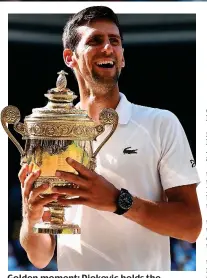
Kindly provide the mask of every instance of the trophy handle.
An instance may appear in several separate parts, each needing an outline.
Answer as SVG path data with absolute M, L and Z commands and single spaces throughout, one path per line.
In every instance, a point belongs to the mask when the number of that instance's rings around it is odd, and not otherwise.
M 102 127 L 106 125 L 112 125 L 112 128 L 110 132 L 107 136 L 95 151 L 93 154 L 92 158 L 95 159 L 96 156 L 106 142 L 108 141 L 115 131 L 117 127 L 118 123 L 118 116 L 117 112 L 113 109 L 109 108 L 105 108 L 100 112 L 99 119 L 99 120 L 101 124 L 97 126 L 97 129 L 101 129 L 99 128 Z
M 19 143 L 12 134 L 8 128 L 6 124 L 13 124 L 14 126 L 14 130 L 21 134 L 21 135 L 25 135 L 25 128 L 23 123 L 19 122 L 20 120 L 20 112 L 18 108 L 14 106 L 9 105 L 2 110 L 1 115 L 1 122 L 3 127 L 11 141 L 13 142 L 19 151 L 21 155 L 22 159 L 25 153 L 23 149 Z M 23 162 L 22 160 L 20 161 Z

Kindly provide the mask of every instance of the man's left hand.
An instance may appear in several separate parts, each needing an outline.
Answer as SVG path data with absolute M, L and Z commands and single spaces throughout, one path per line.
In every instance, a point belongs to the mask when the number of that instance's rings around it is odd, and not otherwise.
M 78 186 L 78 187 L 74 188 L 58 187 L 53 188 L 53 193 L 59 193 L 69 195 L 77 198 L 66 199 L 59 197 L 57 202 L 63 205 L 85 205 L 95 209 L 114 212 L 116 209 L 116 201 L 119 194 L 119 190 L 102 176 L 93 171 L 90 170 L 83 165 L 76 161 L 68 157 L 66 160 L 68 164 L 74 168 L 78 173 L 78 175 L 68 172 L 56 170 L 56 176 L 61 179 L 68 181 Z

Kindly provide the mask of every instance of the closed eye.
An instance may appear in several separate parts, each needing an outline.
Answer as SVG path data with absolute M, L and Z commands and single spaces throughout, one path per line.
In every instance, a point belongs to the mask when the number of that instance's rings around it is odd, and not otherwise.
M 102 38 L 99 36 L 94 36 L 94 37 L 90 39 L 87 43 L 87 45 L 92 45 L 92 46 L 101 44 L 103 42 L 103 38 Z
M 104 36 L 100 35 L 95 35 L 91 37 L 86 44 L 90 46 L 102 45 L 100 44 L 104 43 Z M 113 46 L 117 46 L 121 44 L 121 39 L 118 37 L 116 37 L 112 35 L 113 36 L 109 36 L 109 40 L 111 45 Z
M 110 41 L 111 45 L 116 46 L 120 44 L 120 40 L 117 38 L 110 38 Z

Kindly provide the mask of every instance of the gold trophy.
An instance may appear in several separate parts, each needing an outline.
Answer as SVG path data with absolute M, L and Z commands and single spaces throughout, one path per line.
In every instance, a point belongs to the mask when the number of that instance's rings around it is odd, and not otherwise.
M 21 165 L 25 163 L 31 166 L 32 172 L 40 168 L 41 174 L 34 184 L 35 189 L 44 183 L 49 184 L 49 188 L 42 195 L 54 193 L 51 189 L 55 186 L 76 187 L 77 185 L 71 183 L 60 179 L 55 176 L 56 169 L 66 171 L 78 174 L 66 161 L 66 157 L 71 157 L 91 170 L 95 170 L 96 164 L 96 156 L 103 146 L 113 134 L 118 124 L 118 115 L 115 110 L 106 108 L 101 111 L 99 117 L 99 124 L 95 123 L 87 114 L 85 110 L 78 109 L 73 106 L 73 100 L 78 97 L 67 87 L 66 73 L 60 70 L 56 84 L 56 88 L 50 89 L 45 96 L 49 99 L 48 103 L 45 107 L 33 109 L 31 115 L 25 117 L 24 123 L 20 123 L 20 112 L 16 106 L 8 106 L 3 109 L 1 113 L 1 121 L 4 128 L 9 137 L 18 149 L 21 155 Z M 82 232 L 78 224 L 65 222 L 64 213 L 65 206 L 58 204 L 56 200 L 50 203 L 47 206 L 50 211 L 51 217 L 50 222 L 45 222 L 37 223 L 33 229 L 35 233 L 60 234 L 78 234 Z M 98 136 L 104 132 L 106 125 L 112 125 L 112 129 L 97 149 L 93 151 L 93 142 Z M 22 135 L 22 139 L 26 141 L 24 150 L 9 130 L 6 124 L 13 124 L 14 130 Z M 71 198 L 64 194 L 63 198 Z

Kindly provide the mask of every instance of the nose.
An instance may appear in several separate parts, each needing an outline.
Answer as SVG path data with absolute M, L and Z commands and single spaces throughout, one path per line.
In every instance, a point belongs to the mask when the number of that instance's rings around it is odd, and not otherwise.
M 113 48 L 110 42 L 111 41 L 107 41 L 104 45 L 102 51 L 103 52 L 107 53 L 105 54 L 107 55 L 111 55 L 109 54 L 113 53 Z

